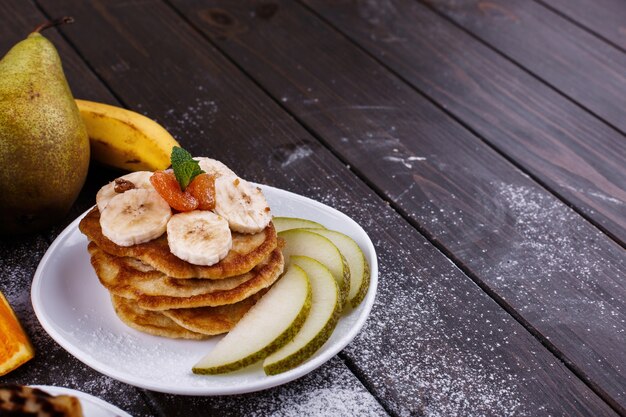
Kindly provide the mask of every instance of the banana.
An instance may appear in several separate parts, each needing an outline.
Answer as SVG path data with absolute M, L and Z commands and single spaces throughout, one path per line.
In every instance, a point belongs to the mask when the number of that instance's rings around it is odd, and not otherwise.
M 232 238 L 228 223 L 225 219 L 209 211 L 198 210 L 187 212 L 179 213 L 172 216 L 167 225 L 167 237 L 170 250 L 177 257 L 194 264 L 210 266 L 218 262 L 226 256 L 232 247 Z
M 261 231 L 268 225 L 272 218 L 269 206 L 261 190 L 248 182 L 238 177 L 232 176 L 223 176 L 216 178 L 215 183 L 216 200 L 215 205 L 215 212 L 226 219 L 231 229 L 237 232 L 246 233 L 257 233 Z
M 161 126 L 154 121 L 138 113 L 110 105 L 82 100 L 76 100 L 79 109 L 89 135 L 92 157 L 97 161 L 107 165 L 129 171 L 147 170 L 151 171 L 165 169 L 170 165 L 170 155 L 173 146 L 179 146 L 178 142 Z
M 237 176 L 233 171 L 220 161 L 206 157 L 197 157 L 193 159 L 198 161 L 201 169 L 208 174 L 216 177 L 223 176 Z
M 116 184 L 120 184 L 120 179 L 132 183 L 133 187 L 139 189 L 147 189 L 152 190 L 154 189 L 150 181 L 150 177 L 154 174 L 148 171 L 138 171 L 120 177 L 102 187 L 98 192 L 96 196 L 96 204 L 101 214 L 106 207 L 110 199 L 119 194 L 116 190 Z
M 115 196 L 110 199 L 105 209 L 101 212 L 100 223 L 103 235 L 120 246 L 130 246 L 152 240 L 162 235 L 166 230 L 168 222 L 172 216 L 170 206 L 155 190 L 141 189 L 131 189 Z

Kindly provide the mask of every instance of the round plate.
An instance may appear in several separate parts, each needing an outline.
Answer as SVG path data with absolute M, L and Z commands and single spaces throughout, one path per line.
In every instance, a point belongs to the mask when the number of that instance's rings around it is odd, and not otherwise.
M 115 406 L 109 403 L 91 395 L 83 392 L 67 388 L 53 386 L 37 385 L 32 385 L 31 387 L 40 389 L 54 396 L 61 395 L 71 395 L 76 397 L 79 399 L 84 415 L 90 417 L 132 417 L 132 416 Z
M 257 391 L 289 382 L 314 370 L 342 350 L 360 331 L 373 305 L 377 286 L 378 268 L 374 246 L 365 231 L 348 216 L 328 206 L 302 196 L 272 187 L 260 185 L 275 216 L 293 216 L 317 221 L 330 229 L 339 231 L 353 238 L 361 247 L 370 266 L 370 286 L 364 301 L 355 309 L 345 312 L 327 343 L 310 359 L 296 368 L 276 376 L 266 376 L 260 362 L 237 372 L 215 376 L 196 375 L 191 372 L 192 366 L 213 348 L 220 336 L 203 341 L 178 340 L 148 335 L 128 327 L 119 320 L 112 307 L 108 291 L 100 284 L 92 268 L 87 250 L 87 239 L 78 229 L 80 216 L 60 234 L 43 257 L 34 276 L 31 293 L 34 310 L 43 327 L 54 340 L 70 353 L 89 366 L 106 375 L 132 385 L 160 392 L 190 395 L 226 395 Z

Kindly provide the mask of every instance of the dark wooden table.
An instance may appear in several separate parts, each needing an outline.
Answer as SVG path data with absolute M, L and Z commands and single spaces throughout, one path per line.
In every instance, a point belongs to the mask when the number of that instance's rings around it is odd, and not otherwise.
M 339 416 L 442 416 L 475 415 L 604 416 L 626 414 L 626 3 L 622 0 L 469 0 L 303 1 L 143 0 L 98 1 L 60 0 L 3 0 L 0 4 L 0 50 L 5 51 L 44 19 L 72 14 L 76 24 L 46 32 L 58 47 L 75 97 L 129 107 L 161 122 L 191 153 L 219 158 L 246 178 L 303 194 L 342 210 L 365 228 L 376 245 L 381 269 L 377 300 L 364 330 L 344 351 L 313 373 L 283 386 L 253 394 L 213 398 L 173 396 L 142 390 L 105 377 L 79 362 L 51 340 L 36 320 L 29 299 L 30 283 L 41 256 L 63 228 L 94 203 L 96 190 L 119 173 L 92 165 L 86 186 L 64 223 L 37 236 L 9 239 L 0 242 L 0 289 L 14 306 L 36 347 L 37 357 L 0 381 L 66 386 L 94 394 L 138 416 Z

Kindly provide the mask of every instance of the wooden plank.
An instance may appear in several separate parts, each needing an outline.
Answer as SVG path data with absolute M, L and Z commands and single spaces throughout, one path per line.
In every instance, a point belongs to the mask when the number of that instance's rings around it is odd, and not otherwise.
M 207 414 L 206 398 L 202 397 L 190 402 L 186 398 L 168 396 L 137 389 L 103 375 L 83 365 L 54 342 L 40 326 L 32 310 L 29 294 L 31 280 L 38 263 L 48 246 L 48 242 L 57 236 L 70 221 L 93 205 L 97 189 L 120 173 L 97 165 L 91 167 L 87 181 L 77 201 L 65 220 L 40 235 L 22 241 L 0 242 L 0 269 L 10 275 L 0 278 L 0 289 L 16 309 L 35 345 L 38 355 L 33 361 L 1 380 L 6 383 L 39 384 L 65 386 L 88 392 L 119 406 L 136 417 L 153 416 L 154 412 L 144 399 L 153 396 L 160 396 L 164 405 L 159 408 L 159 401 L 154 402 L 154 409 L 158 409 L 158 415 L 183 416 L 194 414 L 224 416 L 224 410 L 247 410 L 245 414 L 251 414 L 266 402 L 266 407 L 271 407 L 273 395 L 293 395 L 291 391 L 315 393 L 326 405 L 350 407 L 364 415 L 379 416 L 387 415 L 382 407 L 343 363 L 337 359 L 306 379 L 267 393 L 248 395 L 247 401 L 231 397 L 225 397 L 219 402 L 211 399 L 215 412 Z M 75 96 L 119 105 L 116 99 L 88 68 L 83 60 L 54 29 L 46 32 L 46 36 L 55 43 L 63 62 L 66 75 Z M 0 5 L 0 16 L 19 16 L 23 18 L 0 27 L 0 49 L 4 51 L 21 39 L 33 28 L 46 19 L 32 4 L 18 0 Z M 289 411 L 289 402 L 285 401 L 277 409 Z M 193 408 L 201 403 L 203 410 Z M 291 409 L 296 409 L 296 404 L 291 403 Z
M 381 192 L 394 201 L 401 210 L 475 276 L 496 297 L 501 297 L 521 320 L 540 333 L 556 352 L 614 401 L 623 401 L 626 354 L 620 347 L 626 343 L 624 306 L 621 300 L 626 289 L 623 250 L 493 152 L 460 126 L 315 17 L 289 2 L 277 2 L 275 12 L 269 20 L 261 16 L 254 3 L 205 2 L 180 0 L 174 4 L 249 74 Z M 358 11 L 349 6 L 341 8 L 322 2 L 320 8 L 352 20 L 350 27 L 358 27 Z M 232 28 L 219 27 L 211 17 L 218 11 L 223 15 L 219 21 L 237 22 Z M 410 25 L 422 27 L 419 19 L 406 13 Z M 437 31 L 431 29 L 433 37 L 447 37 L 442 27 Z M 387 16 L 396 24 L 403 24 L 402 16 Z M 607 308 L 615 313 L 614 318 L 606 315 Z
M 620 48 L 626 49 L 626 4 L 621 0 L 540 0 L 541 3 L 559 12 Z
M 8 374 L 0 377 L 0 384 L 49 385 L 76 389 L 94 395 L 119 407 L 137 417 L 151 417 L 154 413 L 139 390 L 101 374 L 83 364 L 54 342 L 43 329 L 36 318 L 30 300 L 30 289 L 32 278 L 40 260 L 49 246 L 48 241 L 40 236 L 0 240 L 0 270 L 4 272 L 0 278 L 0 290 L 7 298 L 24 327 L 35 349 L 35 358 Z M 5 6 L 8 2 L 3 2 L 0 10 L 6 10 Z M 4 28 L 0 28 L 0 32 L 4 34 Z
M 532 0 L 459 0 L 452 3 L 445 0 L 423 0 L 432 6 L 557 89 L 614 126 L 622 132 L 626 133 L 626 119 L 623 111 L 626 107 L 626 54 L 568 21 L 542 5 Z
M 336 12 L 328 5 L 318 9 L 407 80 L 442 106 L 490 144 L 516 163 L 623 245 L 626 245 L 626 176 L 623 172 L 626 161 L 625 137 L 568 101 L 491 50 L 418 4 L 404 1 L 377 8 L 360 2 L 358 6 L 342 5 Z
M 48 233 L 26 237 L 0 239 L 0 290 L 7 298 L 16 311 L 34 346 L 36 353 L 35 358 L 16 370 L 0 378 L 2 383 L 54 385 L 77 389 L 92 394 L 120 407 L 137 417 L 152 416 L 153 412 L 140 391 L 97 372 L 83 364 L 68 353 L 49 337 L 37 320 L 30 302 L 30 289 L 32 278 L 41 258 L 49 246 L 50 238 L 56 236 L 65 224 L 61 224 Z M 4 55 L 14 44 L 24 39 L 32 29 L 48 19 L 30 2 L 21 0 L 7 0 L 0 3 L 0 55 Z M 111 97 L 107 90 L 87 68 L 85 64 L 60 37 L 53 28 L 45 33 L 57 46 L 64 63 L 64 68 L 74 93 L 83 97 L 99 100 L 105 100 Z M 93 192 L 87 192 L 87 187 L 81 194 L 76 205 L 86 207 L 93 202 Z M 90 171 L 90 180 L 100 177 L 103 173 Z M 71 221 L 79 212 L 69 214 L 64 223 Z
M 580 415 L 612 413 L 602 402 L 529 334 L 394 211 L 288 115 L 166 6 L 156 1 L 137 3 L 113 2 L 44 1 L 44 8 L 61 12 L 71 10 L 81 20 L 89 21 L 89 25 L 68 27 L 64 31 L 96 70 L 128 104 L 162 120 L 193 153 L 210 155 L 224 161 L 245 177 L 301 193 L 336 207 L 351 216 L 366 228 L 378 249 L 381 269 L 379 292 L 372 314 L 363 330 L 342 356 L 387 409 L 394 414 L 430 414 L 467 415 L 477 413 L 499 415 L 544 413 Z M 156 402 L 168 410 L 173 408 L 163 396 L 154 396 Z M 111 70 L 122 60 L 126 69 L 123 77 Z M 297 383 L 291 383 L 287 392 L 299 393 Z M 254 394 L 233 401 L 256 401 Z M 237 409 L 251 410 L 254 405 L 232 405 Z M 302 392 L 303 398 L 312 398 L 309 392 Z M 155 39 L 154 32 L 165 34 Z M 294 401 L 280 396 L 281 401 Z
M 340 359 L 335 357 L 316 371 L 305 376 L 296 383 L 288 384 L 253 394 L 222 397 L 193 397 L 184 399 L 184 407 L 181 407 L 181 397 L 149 392 L 150 398 L 166 417 L 208 416 L 230 417 L 251 416 L 295 416 L 299 417 L 344 416 L 384 417 L 389 415 L 374 398 L 358 381 L 354 383 L 355 377 Z
M 298 415 L 306 416 L 306 410 L 299 410 L 298 404 L 286 401 L 275 404 L 277 395 L 289 395 L 300 400 L 308 396 L 310 407 L 314 406 L 316 397 L 325 401 L 317 406 L 330 406 L 329 410 L 338 412 L 358 411 L 363 415 L 380 416 L 387 415 L 385 411 L 342 362 L 336 359 L 302 381 L 262 394 L 247 395 L 248 401 L 226 396 L 219 401 L 200 397 L 190 402 L 187 397 L 183 401 L 186 407 L 181 407 L 181 398 L 136 389 L 99 373 L 82 364 L 53 341 L 40 326 L 33 312 L 29 297 L 30 283 L 35 270 L 50 241 L 74 218 L 94 204 L 95 194 L 100 186 L 120 174 L 101 166 L 94 166 L 90 171 L 88 179 L 77 201 L 65 220 L 50 230 L 46 237 L 37 236 L 4 242 L 0 240 L 0 269 L 6 273 L 0 280 L 0 291 L 5 294 L 27 330 L 37 352 L 35 359 L 7 376 L 2 377 L 2 383 L 40 384 L 68 387 L 84 391 L 113 403 L 137 417 L 156 415 L 143 396 L 160 396 L 161 400 L 154 403 L 160 415 L 174 416 L 203 415 L 215 415 L 224 416 L 225 410 L 239 410 L 248 415 L 264 407 L 286 412 L 293 410 L 303 411 Z M 88 68 L 85 63 L 54 29 L 45 34 L 56 45 L 63 62 L 66 75 L 76 97 L 118 104 L 106 88 Z M 11 0 L 0 5 L 0 16 L 18 16 L 18 18 L 0 26 L 0 50 L 5 51 L 28 34 L 30 30 L 47 19 L 31 4 L 20 0 Z M 214 414 L 207 414 L 208 404 L 212 404 Z M 294 392 L 309 393 L 304 396 L 296 396 Z M 158 406 L 162 400 L 163 407 Z

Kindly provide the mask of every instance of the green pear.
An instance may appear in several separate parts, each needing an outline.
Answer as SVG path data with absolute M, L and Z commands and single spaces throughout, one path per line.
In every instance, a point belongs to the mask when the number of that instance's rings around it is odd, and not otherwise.
M 66 214 L 75 200 L 85 181 L 89 163 L 89 141 L 88 134 L 63 72 L 61 61 L 53 44 L 39 33 L 42 29 L 72 20 L 65 18 L 41 25 L 24 40 L 16 44 L 0 61 L 0 233 L 5 234 L 27 233 L 39 230 L 56 222 Z
M 300 228 L 319 229 L 326 229 L 323 225 L 313 221 L 305 219 L 290 217 L 273 217 L 272 221 L 274 225 L 277 232 L 294 229 Z
M 300 330 L 305 322 L 311 308 L 312 292 L 311 284 L 307 275 L 299 266 L 291 265 L 277 283 L 252 307 L 226 336 L 217 343 L 215 347 L 191 369 L 195 374 L 218 374 L 230 372 L 243 368 L 265 358 L 291 341 Z
M 312 258 L 301 256 L 291 256 L 289 262 L 302 268 L 310 280 L 312 290 L 311 309 L 301 329 L 290 342 L 267 357 L 262 364 L 266 374 L 273 375 L 293 369 L 314 355 L 319 349 L 331 336 L 339 320 L 342 309 L 339 287 L 332 274 L 325 266 Z
M 325 229 L 314 228 L 306 230 L 323 236 L 327 238 L 336 246 L 348 262 L 350 273 L 350 288 L 348 296 L 348 300 L 354 309 L 361 303 L 365 296 L 369 287 L 370 275 L 369 265 L 367 262 L 364 254 L 356 242 L 351 238 L 339 232 Z
M 350 269 L 347 261 L 338 248 L 326 237 L 305 229 L 289 229 L 278 233 L 278 236 L 284 241 L 285 245 L 282 250 L 284 258 L 288 260 L 292 255 L 301 256 L 306 256 L 316 260 L 328 268 L 337 282 L 340 290 L 341 305 L 344 306 L 348 299 L 348 295 L 350 291 Z

